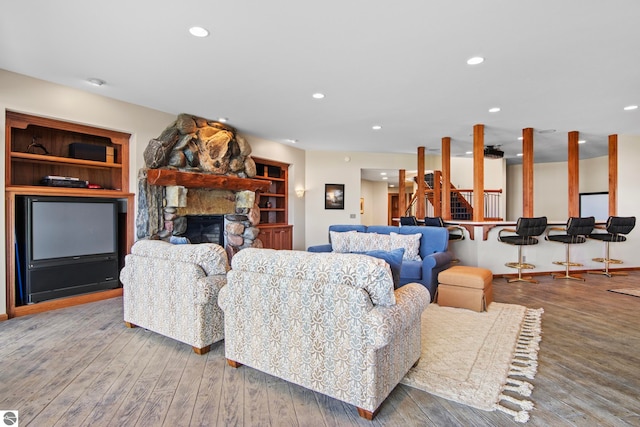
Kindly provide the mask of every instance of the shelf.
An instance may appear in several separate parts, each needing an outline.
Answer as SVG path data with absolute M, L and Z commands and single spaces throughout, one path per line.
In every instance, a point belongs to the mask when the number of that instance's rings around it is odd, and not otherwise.
M 26 153 L 12 152 L 10 156 L 12 160 L 28 162 L 53 164 L 54 165 L 58 165 L 62 164 L 96 168 L 113 169 L 113 168 L 122 169 L 122 165 L 117 163 L 108 163 L 104 162 L 87 160 L 55 156 Z
M 284 194 L 268 193 L 261 193 L 260 196 L 263 197 L 285 197 L 285 195 Z
M 53 195 L 76 196 L 101 197 L 114 198 L 121 198 L 130 196 L 133 194 L 126 191 L 119 190 L 103 189 L 74 188 L 46 186 L 19 186 L 15 185 L 6 187 L 6 192 L 18 195 Z
M 265 180 L 282 182 L 286 182 L 286 180 L 285 178 L 281 178 L 265 176 L 256 175 L 254 178 L 255 179 Z

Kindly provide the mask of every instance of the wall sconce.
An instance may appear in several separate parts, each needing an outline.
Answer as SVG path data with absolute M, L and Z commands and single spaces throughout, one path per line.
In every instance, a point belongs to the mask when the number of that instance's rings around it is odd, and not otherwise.
M 304 196 L 305 190 L 306 189 L 296 189 L 295 191 L 296 195 L 298 198 L 302 198 Z

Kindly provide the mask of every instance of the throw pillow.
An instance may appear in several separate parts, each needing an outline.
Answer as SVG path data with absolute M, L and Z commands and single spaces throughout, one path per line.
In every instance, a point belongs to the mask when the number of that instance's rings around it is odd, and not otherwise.
M 390 233 L 391 239 L 391 249 L 404 248 L 404 260 L 413 261 L 421 261 L 421 258 L 419 254 L 420 242 L 422 234 L 400 234 L 393 232 Z
M 332 246 L 332 251 L 340 253 L 346 253 L 350 252 L 351 243 L 350 242 L 350 236 L 356 233 L 355 229 L 354 231 L 342 232 L 330 231 L 330 242 Z
M 391 270 L 394 285 L 394 289 L 397 289 L 399 287 L 400 279 L 400 274 L 404 252 L 405 252 L 403 248 L 399 248 L 391 251 L 377 250 L 368 251 L 360 252 L 352 252 L 370 256 L 381 259 L 387 262 Z
M 350 241 L 350 248 L 349 252 L 362 252 L 372 250 L 376 250 L 381 249 L 378 243 L 380 235 L 375 233 L 359 232 L 351 236 Z

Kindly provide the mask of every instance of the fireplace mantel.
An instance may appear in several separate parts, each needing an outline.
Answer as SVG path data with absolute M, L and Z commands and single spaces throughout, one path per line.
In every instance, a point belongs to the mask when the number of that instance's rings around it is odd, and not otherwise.
M 182 186 L 188 188 L 215 189 L 221 189 L 235 191 L 258 191 L 267 192 L 272 181 L 260 179 L 239 178 L 233 176 L 208 174 L 204 173 L 184 172 L 172 169 L 147 169 L 147 180 L 149 184 L 161 186 Z

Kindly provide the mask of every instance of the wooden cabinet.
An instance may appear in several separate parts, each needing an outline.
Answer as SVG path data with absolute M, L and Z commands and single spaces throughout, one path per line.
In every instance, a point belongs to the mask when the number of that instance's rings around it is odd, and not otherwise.
M 265 159 L 254 158 L 257 172 L 254 179 L 269 180 L 270 182 L 269 190 L 259 193 L 258 204 L 260 208 L 260 222 L 259 227 L 261 231 L 259 237 L 263 243 L 264 247 L 276 249 L 292 249 L 292 226 L 288 224 L 288 172 L 289 164 Z
M 15 241 L 16 219 L 16 197 L 21 195 L 98 197 L 117 199 L 124 208 L 118 215 L 119 251 L 121 256 L 129 252 L 133 243 L 134 217 L 134 195 L 128 192 L 129 184 L 129 134 L 80 124 L 7 111 L 6 115 L 5 160 L 5 189 L 6 217 L 7 313 L 9 317 L 34 313 L 102 298 L 99 294 L 109 297 L 122 293 L 122 289 L 107 292 L 43 302 L 27 306 L 15 307 L 16 260 Z M 44 185 L 42 179 L 48 176 L 71 177 L 90 183 L 92 188 L 84 188 Z M 75 150 L 79 147 L 86 149 L 93 155 L 80 154 Z M 89 160 L 79 157 L 95 157 L 96 152 L 103 157 L 98 160 Z
M 292 250 L 292 225 L 286 225 L 282 226 L 274 225 L 267 225 L 263 226 L 261 223 L 260 228 L 260 232 L 258 237 L 262 242 L 265 248 Z

